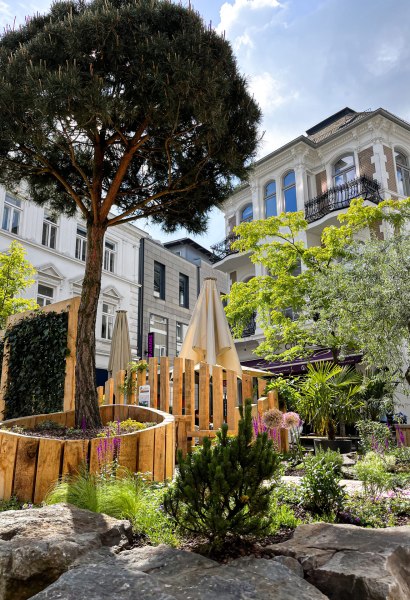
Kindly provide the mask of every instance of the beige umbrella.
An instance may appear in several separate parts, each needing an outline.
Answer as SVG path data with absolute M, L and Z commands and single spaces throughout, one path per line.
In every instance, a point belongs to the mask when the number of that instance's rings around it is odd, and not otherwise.
M 111 350 L 109 360 L 108 369 L 110 376 L 116 378 L 117 373 L 121 370 L 125 370 L 131 360 L 131 350 L 129 332 L 126 310 L 118 310 L 116 316 L 111 343 Z
M 239 359 L 216 284 L 216 277 L 205 278 L 203 286 L 196 303 L 193 312 L 179 356 L 185 359 L 193 359 L 195 363 L 206 362 L 211 365 L 219 365 L 226 369 L 234 370 L 240 378 L 242 373 Z

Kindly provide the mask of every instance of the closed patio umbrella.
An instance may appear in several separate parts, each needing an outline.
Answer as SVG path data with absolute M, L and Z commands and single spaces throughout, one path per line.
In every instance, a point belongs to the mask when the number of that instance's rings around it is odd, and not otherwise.
M 185 359 L 192 359 L 196 363 L 205 362 L 211 365 L 217 365 L 235 371 L 240 378 L 242 373 L 239 359 L 216 284 L 216 278 L 209 277 L 204 280 L 203 286 L 196 303 L 192 315 L 179 356 Z
M 116 316 L 111 343 L 111 350 L 109 359 L 108 370 L 110 376 L 116 378 L 118 371 L 127 369 L 128 364 L 131 360 L 131 350 L 127 316 L 127 311 L 123 310 L 118 310 Z M 114 390 L 116 390 L 116 381 Z

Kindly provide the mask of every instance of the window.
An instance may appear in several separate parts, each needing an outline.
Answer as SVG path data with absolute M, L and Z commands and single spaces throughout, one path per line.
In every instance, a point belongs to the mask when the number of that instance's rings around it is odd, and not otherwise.
M 75 253 L 76 258 L 85 262 L 86 258 L 87 250 L 87 233 L 86 229 L 80 226 L 77 226 L 76 244 Z
M 106 271 L 114 272 L 115 268 L 116 245 L 115 243 L 107 240 L 105 240 L 104 255 L 104 259 L 103 266 Z
M 52 304 L 54 297 L 54 288 L 41 283 L 38 284 L 37 300 L 37 304 L 42 307 Z
M 277 209 L 276 186 L 276 182 L 272 181 L 265 186 L 265 214 L 266 218 L 274 216 L 277 216 Z
M 150 317 L 150 333 L 154 333 L 154 356 L 157 357 L 166 356 L 168 352 L 168 319 L 157 315 L 151 314 Z
M 356 169 L 353 155 L 349 154 L 341 158 L 335 163 L 334 168 L 334 175 L 333 180 L 335 186 L 346 184 L 356 178 Z
M 108 340 L 111 340 L 113 331 L 114 323 L 114 318 L 115 306 L 107 302 L 103 302 L 102 309 L 102 319 L 101 338 Z
M 154 264 L 154 297 L 165 300 L 165 265 L 155 261 Z
M 283 179 L 283 185 L 285 205 L 285 212 L 296 212 L 297 210 L 296 188 L 295 179 L 295 171 L 291 171 L 285 175 Z
M 179 276 L 179 305 L 186 308 L 189 308 L 189 280 L 188 276 L 185 275 L 180 273 Z
M 47 209 L 44 213 L 44 217 L 42 235 L 42 245 L 55 249 L 56 247 L 57 228 L 56 223 L 56 219 Z
M 21 215 L 21 201 L 18 199 L 6 194 L 4 205 L 2 224 L 2 229 L 11 233 L 18 235 L 19 231 Z
M 396 170 L 398 185 L 398 193 L 406 197 L 410 196 L 410 172 L 407 157 L 403 154 L 397 151 L 395 152 Z
M 188 327 L 189 326 L 185 324 L 180 322 L 176 322 L 176 352 L 177 356 L 178 356 L 181 350 L 182 346 Z
M 241 222 L 248 221 L 252 221 L 253 217 L 253 208 L 252 204 L 248 204 L 242 211 L 241 216 Z

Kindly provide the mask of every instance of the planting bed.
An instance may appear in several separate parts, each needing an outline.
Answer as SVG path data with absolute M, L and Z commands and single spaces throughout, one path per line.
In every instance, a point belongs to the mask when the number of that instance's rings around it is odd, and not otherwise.
M 0 500 L 6 500 L 15 495 L 22 501 L 41 503 L 49 489 L 60 477 L 77 471 L 82 463 L 87 463 L 91 473 L 99 470 L 98 448 L 101 447 L 102 438 L 85 439 L 55 439 L 46 437 L 27 435 L 6 429 L 0 429 Z M 175 463 L 175 439 L 174 418 L 170 415 L 157 410 L 138 406 L 118 405 L 107 405 L 99 407 L 104 426 L 111 421 L 131 419 L 142 422 L 157 424 L 146 429 L 114 436 L 120 440 L 118 444 L 118 464 L 134 472 L 150 473 L 155 481 L 163 481 L 173 476 Z M 44 421 L 51 421 L 67 427 L 74 427 L 74 411 L 69 411 L 14 419 L 1 423 L 0 427 L 12 428 L 13 426 L 32 429 Z

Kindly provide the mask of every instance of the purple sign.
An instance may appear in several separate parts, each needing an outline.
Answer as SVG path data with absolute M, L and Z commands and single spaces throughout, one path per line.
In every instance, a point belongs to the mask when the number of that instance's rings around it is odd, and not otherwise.
M 154 357 L 155 340 L 154 337 L 155 336 L 154 332 L 149 332 L 148 335 L 148 343 L 147 354 L 148 358 Z

